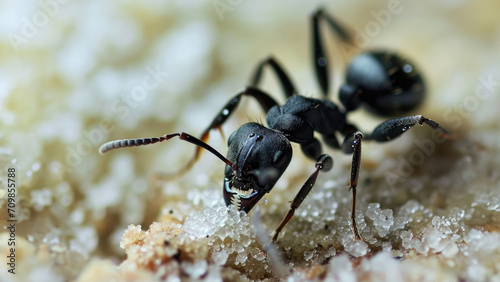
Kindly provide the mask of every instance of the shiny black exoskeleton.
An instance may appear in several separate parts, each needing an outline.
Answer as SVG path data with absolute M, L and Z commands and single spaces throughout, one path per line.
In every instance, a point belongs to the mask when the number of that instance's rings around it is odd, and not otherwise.
M 232 204 L 238 208 L 247 212 L 267 193 L 273 188 L 277 180 L 284 172 L 288 166 L 292 158 L 292 149 L 289 140 L 280 132 L 267 128 L 262 125 L 255 123 L 248 123 L 243 125 L 228 138 L 228 153 L 227 158 L 233 162 L 235 166 L 226 165 L 223 193 L 227 205 Z M 264 148 L 273 148 L 273 150 L 267 150 Z
M 346 78 L 346 83 L 340 87 L 339 98 L 347 111 L 351 111 L 357 109 L 361 104 L 371 111 L 382 116 L 391 116 L 407 112 L 419 106 L 423 100 L 425 92 L 425 88 L 421 76 L 410 62 L 393 53 L 376 51 L 377 52 L 364 53 L 354 57 L 348 68 Z
M 116 148 L 146 145 L 177 137 L 198 146 L 195 156 L 181 172 L 189 169 L 198 158 L 202 148 L 211 152 L 226 164 L 223 185 L 223 193 L 226 204 L 235 206 L 240 210 L 249 212 L 264 195 L 270 192 L 288 166 L 292 158 L 292 148 L 290 142 L 298 143 L 306 156 L 316 161 L 316 169 L 306 181 L 291 203 L 291 207 L 278 227 L 272 240 L 276 241 L 280 232 L 311 190 L 320 171 L 329 171 L 333 166 L 333 159 L 328 155 L 322 153 L 321 143 L 315 138 L 315 133 L 321 136 L 323 143 L 330 147 L 352 155 L 351 173 L 349 186 L 353 193 L 353 198 L 351 215 L 352 228 L 355 239 L 361 239 L 355 220 L 355 205 L 357 182 L 361 159 L 361 148 L 362 140 L 368 141 L 385 142 L 396 138 L 413 126 L 426 124 L 445 137 L 450 137 L 450 133 L 431 120 L 419 115 L 396 118 L 385 121 L 378 126 L 369 134 L 361 132 L 347 120 L 347 113 L 362 106 L 379 115 L 386 116 L 404 113 L 419 106 L 424 96 L 425 87 L 421 77 L 414 65 L 394 53 L 383 51 L 375 51 L 360 54 L 354 57 L 348 67 L 345 84 L 340 87 L 339 96 L 342 108 L 326 99 L 329 89 L 328 60 L 323 49 L 323 45 L 319 30 L 321 19 L 345 42 L 351 42 L 348 32 L 331 17 L 320 10 L 312 16 L 313 51 L 314 67 L 317 78 L 325 99 L 310 98 L 299 95 L 289 77 L 275 59 L 268 58 L 259 63 L 248 87 L 238 92 L 221 110 L 199 139 L 183 132 L 170 134 L 155 138 L 128 139 L 109 142 L 100 147 L 100 152 L 104 153 Z M 267 127 L 257 123 L 246 123 L 228 137 L 228 151 L 227 158 L 206 143 L 211 130 L 220 128 L 235 110 L 244 95 L 256 99 L 266 114 Z M 277 76 L 287 99 L 281 106 L 269 95 L 258 88 L 265 66 L 270 67 Z M 343 142 L 338 141 L 339 136 L 343 136 Z

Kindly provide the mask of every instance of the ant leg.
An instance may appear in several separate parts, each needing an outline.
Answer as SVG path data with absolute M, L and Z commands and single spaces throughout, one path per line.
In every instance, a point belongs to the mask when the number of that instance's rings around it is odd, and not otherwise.
M 455 135 L 443 128 L 437 123 L 420 115 L 414 115 L 416 116 L 411 116 L 399 118 L 388 120 L 382 123 L 375 128 L 371 135 L 366 138 L 372 140 L 379 142 L 384 142 L 389 141 L 399 136 L 415 125 L 418 124 L 422 126 L 425 124 L 436 130 L 438 134 L 445 138 L 454 138 Z
M 334 134 L 330 134 L 332 135 L 322 135 L 323 142 L 328 145 L 328 146 L 332 148 L 339 149 L 340 147 L 339 140 L 338 142 L 336 135 Z
M 296 89 L 293 84 L 289 77 L 284 70 L 272 56 L 261 61 L 258 65 L 251 79 L 250 85 L 254 87 L 257 87 L 262 77 L 263 69 L 268 64 L 276 74 L 281 85 L 284 93 L 287 98 L 292 96 L 297 93 Z
M 420 115 L 412 116 L 393 119 L 384 122 L 377 127 L 370 136 L 365 137 L 368 140 L 374 140 L 379 142 L 383 142 L 391 140 L 397 137 L 413 126 L 417 124 L 421 125 L 426 124 L 437 131 L 442 136 L 446 138 L 452 138 L 453 134 L 443 128 L 437 123 Z M 356 195 L 356 191 L 361 159 L 361 140 L 363 139 L 363 135 L 359 130 L 353 134 L 346 137 L 343 144 L 343 151 L 346 153 L 352 153 L 353 155 L 351 169 L 351 175 L 349 185 L 353 193 L 352 210 L 351 214 L 352 228 L 355 240 L 360 240 L 362 239 L 357 228 L 355 217 Z
M 322 15 L 322 11 L 320 10 L 314 14 L 312 20 L 313 47 L 313 59 L 316 77 L 325 97 L 327 94 L 329 89 L 329 85 L 328 76 L 329 76 L 328 69 L 328 61 L 326 55 L 324 51 L 322 40 L 320 35 L 319 22 L 320 16 Z
M 219 129 L 222 133 L 221 127 L 224 123 L 236 109 L 243 95 L 244 96 L 249 96 L 256 99 L 266 113 L 274 106 L 277 106 L 276 101 L 270 96 L 264 92 L 254 87 L 247 87 L 240 91 L 228 102 L 226 104 L 204 132 L 202 134 L 200 139 L 204 142 L 208 140 L 211 129 Z M 177 177 L 182 175 L 190 169 L 199 158 L 201 154 L 202 148 L 198 147 L 195 152 L 195 154 L 192 158 L 186 165 L 176 172 L 172 174 L 164 174 L 160 173 L 155 175 L 155 180 L 165 180 Z
M 324 46 L 320 31 L 320 19 L 323 19 L 342 41 L 349 43 L 353 42 L 351 36 L 344 27 L 343 27 L 335 20 L 321 9 L 318 9 L 313 15 L 311 20 L 312 22 L 312 41 L 313 57 L 313 61 L 316 77 L 320 86 L 324 96 L 327 96 L 329 88 L 329 82 L 328 59 L 323 46 Z
M 318 159 L 316 163 L 316 169 L 314 173 L 309 177 L 291 203 L 291 207 L 275 231 L 275 233 L 272 238 L 271 245 L 277 241 L 279 234 L 292 217 L 295 211 L 300 205 L 309 193 L 314 185 L 320 170 L 329 171 L 333 166 L 333 160 L 328 154 L 322 154 Z
M 352 158 L 350 182 L 349 183 L 350 187 L 349 190 L 352 190 L 353 197 L 352 200 L 352 209 L 351 214 L 352 230 L 355 240 L 362 240 L 358 230 L 355 218 L 356 204 L 356 191 L 359 172 L 360 168 L 361 158 L 361 140 L 363 139 L 363 135 L 359 130 L 353 134 L 345 138 L 343 145 L 343 151 L 346 153 L 351 153 L 352 151 L 353 156 Z
M 208 127 L 203 133 L 201 138 L 204 142 L 209 136 L 209 132 L 213 129 L 220 129 L 223 124 L 230 116 L 235 110 L 239 104 L 242 96 L 249 96 L 255 98 L 258 102 L 266 114 L 273 107 L 278 105 L 276 101 L 270 96 L 266 93 L 254 87 L 247 87 L 237 93 L 221 110 Z
M 323 8 L 319 8 L 315 13 L 313 17 L 323 18 L 331 29 L 340 39 L 341 40 L 348 43 L 353 43 L 353 39 L 351 33 L 344 27 L 340 24 L 338 20 L 334 19 L 333 16 L 330 15 L 323 10 Z
M 305 156 L 313 160 L 316 159 L 318 159 L 320 156 L 322 151 L 321 144 L 316 138 L 312 138 L 310 143 L 304 144 L 299 144 L 301 145 L 301 149 Z

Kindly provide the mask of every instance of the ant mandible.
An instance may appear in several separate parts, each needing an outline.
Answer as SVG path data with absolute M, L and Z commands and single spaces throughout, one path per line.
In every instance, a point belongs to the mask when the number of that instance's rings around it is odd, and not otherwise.
M 325 54 L 320 31 L 320 21 L 325 22 L 343 42 L 352 42 L 350 35 L 339 23 L 321 9 L 312 15 L 313 54 L 315 73 L 325 99 L 320 100 L 299 95 L 289 77 L 277 61 L 271 57 L 260 62 L 255 70 L 251 80 L 250 86 L 238 92 L 222 109 L 199 139 L 185 132 L 169 134 L 159 137 L 120 140 L 108 142 L 100 147 L 100 154 L 118 148 L 146 145 L 164 141 L 176 137 L 198 146 L 194 157 L 179 173 L 186 172 L 199 157 L 202 148 L 209 151 L 225 163 L 225 177 L 223 183 L 223 195 L 226 204 L 248 213 L 265 194 L 269 193 L 288 166 L 292 158 L 292 148 L 290 142 L 299 143 L 305 156 L 316 161 L 315 170 L 303 185 L 291 203 L 291 207 L 277 228 L 272 239 L 272 243 L 276 242 L 279 234 L 311 190 L 320 171 L 329 171 L 333 166 L 333 160 L 328 154 L 322 154 L 321 144 L 314 136 L 315 131 L 320 134 L 325 144 L 335 149 L 342 149 L 345 154 L 352 154 L 352 160 L 349 187 L 353 194 L 351 215 L 352 231 L 356 240 L 361 240 L 355 219 L 356 192 L 361 160 L 362 141 L 386 142 L 398 137 L 416 124 L 429 126 L 448 139 L 452 135 L 437 123 L 420 115 L 395 118 L 383 122 L 375 128 L 371 134 L 363 133 L 347 120 L 346 114 L 362 106 L 381 116 L 391 116 L 409 111 L 419 106 L 424 96 L 425 88 L 421 76 L 410 62 L 389 51 L 372 51 L 360 54 L 354 57 L 348 67 L 346 77 L 346 83 L 340 87 L 339 98 L 343 109 L 326 99 L 329 88 L 328 61 Z M 228 140 L 228 151 L 227 158 L 206 143 L 211 130 L 219 129 L 235 110 L 243 96 L 255 98 L 266 113 L 266 121 L 269 127 L 256 123 L 246 123 L 231 134 Z M 281 106 L 268 94 L 257 88 L 265 66 L 269 66 L 275 72 L 287 99 L 285 104 Z M 344 135 L 344 140 L 342 144 L 337 140 L 337 134 Z

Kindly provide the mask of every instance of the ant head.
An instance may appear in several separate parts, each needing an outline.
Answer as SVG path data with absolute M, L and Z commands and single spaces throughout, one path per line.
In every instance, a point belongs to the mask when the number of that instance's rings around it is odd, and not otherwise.
M 397 54 L 385 51 L 374 51 L 372 52 L 360 54 L 353 58 L 348 68 L 346 76 L 346 84 L 340 88 L 339 97 L 346 110 L 351 111 L 362 105 L 372 112 L 382 116 L 390 116 L 410 111 L 420 105 L 424 97 L 425 89 L 423 81 L 420 74 L 416 69 L 414 65 L 407 60 L 400 57 Z
M 233 164 L 232 166 L 226 165 L 223 189 L 224 198 L 227 205 L 233 204 L 240 210 L 249 212 L 260 199 L 273 188 L 275 184 L 289 165 L 292 157 L 292 148 L 287 138 L 281 133 L 277 131 L 269 129 L 257 123 L 247 123 L 242 126 L 229 137 L 228 142 L 228 158 Z

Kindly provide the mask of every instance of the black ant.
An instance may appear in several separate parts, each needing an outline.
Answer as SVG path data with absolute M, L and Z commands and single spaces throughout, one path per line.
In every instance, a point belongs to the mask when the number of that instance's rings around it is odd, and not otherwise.
M 291 207 L 276 230 L 271 242 L 276 241 L 280 232 L 290 219 L 311 190 L 320 171 L 329 171 L 333 166 L 333 160 L 328 154 L 322 154 L 321 144 L 314 136 L 315 132 L 319 133 L 326 145 L 352 155 L 351 175 L 349 185 L 353 193 L 351 217 L 353 234 L 356 240 L 361 240 L 355 220 L 356 191 L 360 166 L 362 141 L 386 142 L 398 137 L 416 124 L 429 126 L 448 139 L 452 135 L 437 123 L 420 115 L 409 116 L 387 120 L 376 127 L 371 134 L 363 133 L 346 120 L 348 113 L 362 106 L 381 116 L 389 116 L 410 111 L 420 105 L 425 93 L 424 82 L 413 64 L 390 51 L 370 51 L 354 57 L 348 67 L 346 77 L 346 83 L 340 87 L 339 98 L 343 109 L 330 101 L 304 97 L 299 95 L 289 77 L 275 59 L 269 58 L 259 63 L 251 80 L 250 86 L 238 92 L 222 109 L 209 126 L 198 139 L 184 132 L 168 134 L 161 137 L 118 140 L 101 145 L 100 153 L 105 153 L 116 148 L 131 147 L 151 144 L 177 137 L 198 146 L 195 156 L 183 170 L 189 169 L 198 158 L 202 148 L 211 152 L 226 164 L 223 185 L 223 195 L 226 203 L 248 213 L 265 194 L 270 192 L 289 164 L 292 158 L 292 148 L 290 142 L 298 143 L 306 156 L 316 161 L 316 169 L 306 181 L 291 203 Z M 230 135 L 228 142 L 228 151 L 227 158 L 206 143 L 211 130 L 220 129 L 223 124 L 235 110 L 243 96 L 255 98 L 266 113 L 266 121 L 269 127 L 256 123 L 246 123 Z M 324 21 L 344 42 L 351 42 L 349 33 L 335 20 L 320 9 L 312 17 L 313 53 L 315 72 L 325 98 L 329 90 L 327 62 L 320 33 L 320 20 Z M 257 88 L 265 66 L 269 66 L 276 74 L 287 99 L 286 103 L 281 106 L 270 96 Z M 337 133 L 345 137 L 342 145 L 337 138 Z

